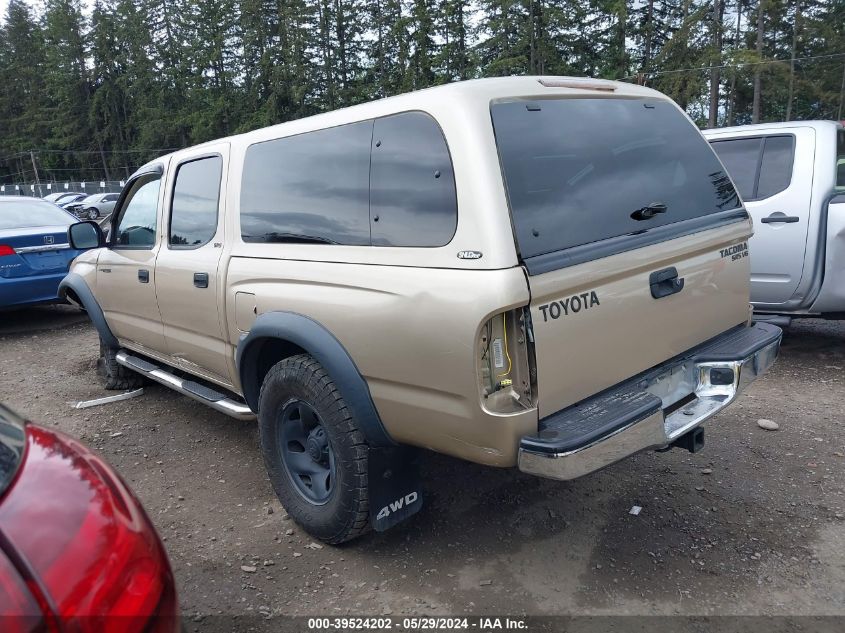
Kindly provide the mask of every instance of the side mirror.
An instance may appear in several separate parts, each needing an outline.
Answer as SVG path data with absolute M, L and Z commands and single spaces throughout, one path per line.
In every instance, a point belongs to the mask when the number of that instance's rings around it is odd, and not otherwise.
M 71 225 L 68 231 L 69 243 L 72 248 L 78 250 L 84 250 L 101 247 L 106 243 L 102 229 L 94 221 L 86 221 Z

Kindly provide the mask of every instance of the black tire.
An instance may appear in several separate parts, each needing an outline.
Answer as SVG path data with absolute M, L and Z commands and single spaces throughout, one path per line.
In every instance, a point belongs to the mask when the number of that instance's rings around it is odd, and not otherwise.
M 118 350 L 109 347 L 100 340 L 100 356 L 97 362 L 97 367 L 99 374 L 104 378 L 106 390 L 121 390 L 134 389 L 143 386 L 144 378 L 139 374 L 117 363 L 115 356 Z
M 274 365 L 265 377 L 260 391 L 258 419 L 261 449 L 271 482 L 280 502 L 294 520 L 314 537 L 329 544 L 338 544 L 355 538 L 369 531 L 368 445 L 334 383 L 320 364 L 308 354 L 288 358 Z M 297 474 L 296 466 L 302 458 L 312 460 L 315 468 L 331 469 L 319 490 L 308 475 Z M 296 436 L 297 432 L 285 429 L 309 427 L 307 445 L 301 444 L 302 451 L 295 451 L 299 441 L 286 442 L 285 438 Z M 314 459 L 313 436 L 326 443 L 321 448 L 327 452 L 326 465 Z
M 97 220 L 99 217 L 99 210 L 95 208 L 88 208 L 90 209 L 86 209 L 87 218 L 90 220 Z

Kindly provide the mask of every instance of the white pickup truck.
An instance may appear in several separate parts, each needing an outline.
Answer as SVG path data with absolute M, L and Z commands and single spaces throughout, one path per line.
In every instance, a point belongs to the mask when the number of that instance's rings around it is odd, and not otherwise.
M 759 319 L 786 325 L 795 317 L 845 318 L 845 127 L 832 120 L 751 125 L 708 130 L 703 133 L 722 161 L 737 187 L 755 226 L 755 233 L 749 242 L 751 262 L 751 299 Z

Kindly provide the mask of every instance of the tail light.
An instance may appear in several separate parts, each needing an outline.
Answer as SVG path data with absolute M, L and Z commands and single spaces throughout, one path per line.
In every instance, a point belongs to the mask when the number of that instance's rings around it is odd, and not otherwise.
M 5 256 L 12 255 L 16 254 L 15 250 L 11 246 L 4 244 L 0 244 L 0 256 Z
M 178 631 L 177 604 L 173 576 L 163 547 L 147 516 L 134 496 L 107 464 L 76 441 L 54 432 L 30 425 L 26 426 L 27 456 L 15 482 L 0 502 L 0 529 L 37 579 L 49 601 L 48 615 L 54 615 L 63 630 L 78 633 L 117 631 L 128 633 Z
M 477 341 L 477 364 L 481 397 L 485 408 L 497 413 L 511 413 L 536 407 L 536 376 L 533 334 L 530 313 L 527 308 L 519 308 L 495 315 L 482 326 Z

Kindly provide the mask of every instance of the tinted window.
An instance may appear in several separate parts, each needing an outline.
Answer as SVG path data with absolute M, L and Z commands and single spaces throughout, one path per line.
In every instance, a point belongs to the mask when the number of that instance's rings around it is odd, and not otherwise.
M 845 188 L 845 130 L 839 130 L 838 134 L 837 155 L 837 179 L 836 181 L 837 187 Z
M 222 166 L 222 157 L 216 156 L 193 161 L 180 165 L 177 171 L 172 200 L 169 239 L 170 245 L 193 247 L 208 243 L 216 233 L 218 220 L 218 207 Z
M 419 112 L 410 112 L 375 120 L 374 124 L 370 192 L 370 214 L 372 222 L 372 244 L 387 246 L 441 246 L 447 244 L 455 233 L 457 221 L 457 206 L 454 176 L 449 152 L 439 126 L 430 116 Z
M 772 136 L 765 139 L 756 198 L 760 199 L 769 197 L 788 188 L 791 181 L 793 164 L 794 144 L 794 136 Z
M 761 138 L 752 138 L 750 139 L 736 139 L 712 142 L 712 146 L 718 155 L 737 187 L 743 199 L 754 199 L 757 174 L 760 156 Z
M 21 196 L 13 199 L 0 200 L 0 229 L 11 229 L 40 226 L 67 226 L 79 220 L 52 204 L 41 200 Z
M 296 240 L 358 245 L 370 243 L 368 196 L 370 149 L 372 134 L 372 122 L 362 122 L 303 134 L 253 145 L 247 149 L 244 165 L 241 198 L 241 230 L 244 241 L 264 242 Z
M 155 180 L 140 180 L 134 184 L 133 189 L 123 206 L 117 226 L 115 244 L 122 246 L 152 247 L 155 243 L 155 235 L 157 223 L 157 209 L 160 181 L 157 177 Z
M 104 197 L 103 201 L 106 202 L 113 202 L 118 200 L 119 194 L 113 193 L 115 194 L 108 194 Z
M 700 133 L 678 109 L 670 102 L 622 99 L 560 99 L 529 103 L 518 101 L 493 104 L 491 111 L 518 244 L 523 257 L 534 256 L 735 208 L 740 203 L 734 187 Z M 664 205 L 666 211 L 640 221 L 632 217 L 648 207 L 657 208 Z

